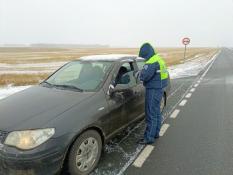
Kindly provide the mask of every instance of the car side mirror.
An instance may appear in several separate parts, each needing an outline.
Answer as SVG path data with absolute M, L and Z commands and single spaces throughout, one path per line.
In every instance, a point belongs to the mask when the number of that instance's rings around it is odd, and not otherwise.
M 121 92 L 125 91 L 129 88 L 128 84 L 117 84 L 113 91 L 114 92 Z
M 107 94 L 110 95 L 114 93 L 115 92 L 122 92 L 127 91 L 129 87 L 128 84 L 117 84 L 114 88 L 114 85 L 110 84 Z

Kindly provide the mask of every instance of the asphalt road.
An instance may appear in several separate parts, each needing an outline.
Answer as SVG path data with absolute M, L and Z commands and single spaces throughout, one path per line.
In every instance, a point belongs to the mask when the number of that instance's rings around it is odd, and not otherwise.
M 193 80 L 193 85 L 188 88 L 186 93 L 180 104 L 174 107 L 173 112 L 172 111 L 164 122 L 169 125 L 169 127 L 161 138 L 156 141 L 152 146 L 146 146 L 141 153 L 137 155 L 132 163 L 124 173 L 128 175 L 150 175 L 154 174 L 163 175 L 233 175 L 233 50 L 227 49 L 223 49 L 206 71 L 205 73 L 203 72 Z

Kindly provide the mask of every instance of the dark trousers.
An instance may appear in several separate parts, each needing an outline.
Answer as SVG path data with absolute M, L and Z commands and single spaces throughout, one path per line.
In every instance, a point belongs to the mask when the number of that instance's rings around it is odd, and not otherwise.
M 145 102 L 145 106 L 146 124 L 146 129 L 144 135 L 144 139 L 149 142 L 154 142 L 156 136 L 159 136 L 159 134 L 161 126 L 161 116 L 160 105 L 163 93 L 163 90 L 161 89 L 146 89 Z

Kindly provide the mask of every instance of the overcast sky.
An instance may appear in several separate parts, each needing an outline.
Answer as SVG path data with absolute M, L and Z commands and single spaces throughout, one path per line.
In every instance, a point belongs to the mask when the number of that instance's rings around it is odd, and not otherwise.
M 157 46 L 181 46 L 181 38 L 187 36 L 191 38 L 191 46 L 233 46 L 233 0 L 0 0 L 0 44 L 7 43 L 47 43 L 104 44 L 108 44 L 112 46 L 118 46 L 137 47 L 147 40 Z

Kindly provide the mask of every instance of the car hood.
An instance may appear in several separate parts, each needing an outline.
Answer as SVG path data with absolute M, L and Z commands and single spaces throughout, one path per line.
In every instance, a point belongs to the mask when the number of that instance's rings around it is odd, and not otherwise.
M 31 129 L 40 128 L 44 125 L 50 121 L 54 119 L 60 114 L 68 110 L 88 98 L 94 94 L 93 92 L 81 92 L 51 88 L 40 86 L 36 86 L 29 88 L 6 98 L 0 101 L 0 130 L 9 131 L 16 130 Z

